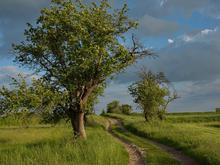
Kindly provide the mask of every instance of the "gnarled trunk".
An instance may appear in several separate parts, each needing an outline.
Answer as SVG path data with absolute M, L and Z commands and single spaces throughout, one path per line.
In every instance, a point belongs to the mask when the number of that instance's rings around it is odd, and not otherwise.
M 76 92 L 75 100 L 79 101 L 77 102 L 71 106 L 71 108 L 69 110 L 69 116 L 71 120 L 71 122 L 73 129 L 74 133 L 74 137 L 79 137 L 83 139 L 87 138 L 86 137 L 86 134 L 84 124 L 85 119 L 84 121 L 85 111 L 84 113 L 86 103 L 87 103 L 88 98 L 92 92 L 94 90 L 95 86 L 93 86 L 89 88 L 83 87 L 83 89 L 81 92 L 80 90 Z M 71 99 L 72 101 L 72 98 Z
M 84 112 L 72 112 L 69 117 L 70 117 L 72 126 L 74 133 L 74 137 L 79 137 L 83 139 L 86 139 L 86 134 L 84 124 L 84 114 L 85 116 Z

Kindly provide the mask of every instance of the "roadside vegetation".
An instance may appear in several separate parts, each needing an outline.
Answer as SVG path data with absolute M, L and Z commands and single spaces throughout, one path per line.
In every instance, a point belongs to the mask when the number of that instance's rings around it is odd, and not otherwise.
M 171 155 L 157 146 L 153 144 L 148 140 L 145 138 L 140 137 L 130 132 L 126 132 L 117 127 L 116 126 L 113 130 L 114 133 L 118 136 L 138 146 L 144 152 L 143 156 L 148 165 L 180 165 L 180 162 L 178 161 Z
M 88 133 L 88 140 L 73 140 L 69 123 L 62 122 L 59 124 L 53 127 L 49 125 L 36 125 L 36 123 L 32 123 L 32 128 L 17 127 L 17 123 L 11 123 L 11 127 L 13 125 L 15 126 L 10 128 L 6 125 L 1 124 L 0 133 L 0 164 L 9 165 L 37 165 L 41 164 L 56 165 L 67 165 L 71 164 L 90 165 L 92 164 L 97 165 L 128 165 L 128 154 L 122 145 L 118 142 L 104 129 L 106 120 L 104 118 L 96 116 L 92 116 L 88 118 L 88 123 L 86 129 Z
M 165 121 L 156 121 L 146 122 L 143 117 L 139 114 L 131 115 L 130 116 L 119 114 L 108 114 L 109 116 L 121 119 L 128 130 L 135 134 L 148 139 L 154 140 L 161 143 L 166 145 L 171 146 L 182 151 L 186 154 L 192 157 L 197 160 L 199 164 L 208 165 L 216 165 L 220 164 L 220 131 L 219 127 L 220 123 L 220 117 L 219 113 L 213 113 L 201 113 L 173 114 L 169 115 Z

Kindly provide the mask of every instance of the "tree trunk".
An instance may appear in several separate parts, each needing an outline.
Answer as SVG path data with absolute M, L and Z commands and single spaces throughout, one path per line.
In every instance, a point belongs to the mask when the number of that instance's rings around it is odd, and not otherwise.
M 78 138 L 77 137 L 84 139 L 86 139 L 86 134 L 84 124 L 84 112 L 72 112 L 70 117 L 72 126 L 73 128 L 74 133 L 74 137 Z

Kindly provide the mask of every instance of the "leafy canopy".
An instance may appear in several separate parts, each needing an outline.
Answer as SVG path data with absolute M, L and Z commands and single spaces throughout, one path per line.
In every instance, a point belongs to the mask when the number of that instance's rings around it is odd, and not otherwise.
M 13 83 L 11 84 L 10 88 L 2 87 L 0 89 L 0 93 L 1 107 L 2 113 L 6 115 L 11 114 L 25 113 L 30 114 L 32 111 L 34 114 L 38 114 L 42 117 L 45 113 L 46 114 L 52 113 L 55 108 L 59 105 L 63 104 L 63 100 L 65 100 L 66 94 L 65 92 L 59 93 L 59 92 L 52 89 L 49 84 L 45 83 L 42 79 L 35 80 L 37 79 L 32 79 L 32 84 L 28 84 L 25 79 L 23 75 L 19 75 L 19 79 L 13 79 Z
M 150 71 L 146 72 L 147 71 L 143 70 L 140 75 L 140 79 L 141 78 L 138 82 L 134 83 L 130 86 L 129 85 L 129 90 L 132 97 L 134 98 L 134 102 L 138 104 L 139 106 L 143 111 L 146 121 L 148 121 L 154 118 L 158 118 L 163 119 L 166 111 L 167 105 L 172 101 L 177 98 L 177 95 L 174 91 L 173 95 L 169 89 L 169 84 L 168 86 L 169 81 L 166 78 L 163 73 L 161 73 L 155 74 Z
M 107 113 L 122 113 L 127 115 L 131 114 L 132 110 L 132 107 L 130 105 L 126 104 L 124 104 L 120 105 L 120 102 L 117 100 L 113 100 L 113 101 L 107 104 Z
M 127 5 L 124 5 L 122 9 L 118 10 L 112 10 L 107 0 L 102 0 L 98 5 L 97 3 L 85 4 L 78 0 L 73 2 L 70 0 L 53 0 L 50 8 L 41 10 L 41 16 L 37 19 L 36 26 L 29 24 L 27 29 L 25 32 L 26 40 L 19 45 L 14 45 L 14 49 L 17 55 L 15 60 L 22 64 L 26 65 L 38 71 L 42 71 L 45 73 L 45 77 L 57 86 L 64 88 L 70 91 L 79 90 L 79 91 L 84 90 L 81 88 L 89 88 L 104 81 L 109 76 L 121 70 L 135 61 L 139 56 L 148 55 L 148 51 L 144 50 L 136 45 L 131 49 L 127 48 L 119 41 L 128 30 L 136 27 L 137 23 L 126 16 L 127 10 Z

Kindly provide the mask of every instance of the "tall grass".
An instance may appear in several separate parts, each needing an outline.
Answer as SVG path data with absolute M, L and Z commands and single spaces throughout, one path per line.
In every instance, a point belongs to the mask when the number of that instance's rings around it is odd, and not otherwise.
M 24 118 L 20 117 L 22 116 L 16 115 L 9 115 L 11 116 L 1 117 L 0 118 L 0 128 L 3 127 L 25 127 L 37 125 L 41 125 L 40 124 L 41 119 L 39 117 L 35 116 L 31 116 Z
M 87 140 L 81 140 L 73 141 L 72 136 L 72 132 L 71 128 L 63 125 L 58 125 L 54 127 L 34 128 L 0 128 L 0 164 L 5 165 L 61 165 L 67 165 L 71 164 L 76 165 L 128 165 L 128 154 L 122 145 L 120 144 L 109 134 L 101 127 L 97 125 L 87 127 L 86 129 L 88 136 Z M 100 119 L 101 122 L 104 119 Z
M 145 122 L 143 118 L 139 115 L 129 116 L 115 114 L 111 116 L 117 117 L 122 119 L 127 129 L 128 129 L 134 133 L 147 138 L 155 140 L 181 150 L 187 154 L 195 158 L 200 164 L 209 165 L 220 165 L 220 131 L 219 127 L 220 120 L 213 122 L 212 117 L 209 118 L 208 122 L 203 121 L 198 123 L 197 121 L 189 123 L 185 119 L 185 122 L 174 122 L 176 119 L 169 115 L 170 119 L 168 121 L 160 122 L 153 122 L 149 123 Z M 186 118 L 183 114 L 181 118 Z
M 165 151 L 161 149 L 157 146 L 153 144 L 146 139 L 135 135 L 129 132 L 126 132 L 117 127 L 113 129 L 113 132 L 118 136 L 140 147 L 144 152 L 144 158 L 146 161 L 148 165 L 180 165 L 180 162 L 173 157 Z

